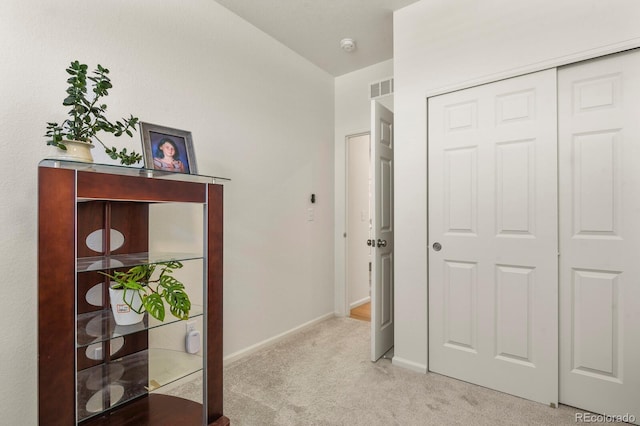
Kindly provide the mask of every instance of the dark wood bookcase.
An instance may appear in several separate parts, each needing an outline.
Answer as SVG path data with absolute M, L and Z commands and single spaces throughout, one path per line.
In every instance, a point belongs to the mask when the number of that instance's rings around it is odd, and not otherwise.
M 39 165 L 38 188 L 38 375 L 39 424 L 44 425 L 182 425 L 228 425 L 229 421 L 223 414 L 222 350 L 223 224 L 223 179 L 196 175 L 187 175 L 124 167 L 44 160 Z M 196 355 L 173 349 L 162 356 L 163 370 L 169 370 L 171 379 L 159 384 L 153 372 L 155 348 L 150 348 L 150 333 L 161 333 L 169 327 L 184 327 L 184 323 L 168 315 L 163 324 L 145 317 L 143 323 L 133 326 L 116 326 L 109 309 L 108 282 L 100 273 L 171 259 L 198 262 L 202 267 L 202 306 L 192 308 L 191 317 L 202 317 L 202 350 Z M 157 203 L 199 204 L 203 206 L 203 247 L 201 253 L 149 253 L 149 222 L 151 206 Z M 202 378 L 201 396 L 198 402 L 162 390 L 197 376 Z M 87 243 L 91 233 L 94 243 Z

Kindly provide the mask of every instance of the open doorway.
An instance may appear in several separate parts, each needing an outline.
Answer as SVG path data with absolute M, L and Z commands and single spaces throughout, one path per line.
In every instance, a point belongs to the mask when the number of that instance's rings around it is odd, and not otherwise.
M 346 136 L 346 230 L 347 235 L 346 254 L 346 279 L 348 314 L 353 318 L 370 321 L 370 282 L 371 249 L 365 242 L 370 239 L 370 230 L 371 226 L 369 209 L 371 181 L 370 168 L 370 132 Z

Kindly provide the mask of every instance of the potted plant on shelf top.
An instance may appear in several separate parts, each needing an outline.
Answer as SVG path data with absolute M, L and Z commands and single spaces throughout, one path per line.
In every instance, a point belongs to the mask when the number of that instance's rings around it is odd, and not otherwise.
M 171 275 L 174 270 L 182 268 L 183 264 L 178 261 L 168 261 L 135 266 L 124 272 L 115 270 L 112 275 L 100 272 L 114 281 L 109 288 L 113 313 L 118 325 L 129 325 L 141 321 L 145 311 L 160 321 L 164 321 L 165 315 L 165 303 L 167 304 L 172 315 L 179 319 L 185 320 L 189 318 L 191 303 L 183 283 Z M 133 319 L 119 320 L 120 314 L 130 311 L 136 314 Z M 160 274 L 156 278 L 152 278 L 157 267 Z
M 119 159 L 122 165 L 131 165 L 137 163 L 142 159 L 141 155 L 133 151 L 129 153 L 125 147 L 119 152 L 115 147 L 109 148 L 96 136 L 100 131 L 110 133 L 117 137 L 127 134 L 130 138 L 139 119 L 132 115 L 128 118 L 118 121 L 112 122 L 105 117 L 107 106 L 102 99 L 108 95 L 108 90 L 113 87 L 108 76 L 109 70 L 98 64 L 96 69 L 90 77 L 87 73 L 88 66 L 76 60 L 72 62 L 66 70 L 70 77 L 66 80 L 70 87 L 66 90 L 67 96 L 63 101 L 63 105 L 71 107 L 68 113 L 69 117 L 59 124 L 55 122 L 48 122 L 45 137 L 49 138 L 46 145 L 52 145 L 66 152 L 70 149 L 75 152 L 78 146 L 84 153 L 61 156 L 61 158 L 89 162 L 93 161 L 89 149 L 93 147 L 91 143 L 94 138 L 104 147 L 106 153 L 113 159 Z M 87 80 L 91 81 L 92 95 L 87 94 Z

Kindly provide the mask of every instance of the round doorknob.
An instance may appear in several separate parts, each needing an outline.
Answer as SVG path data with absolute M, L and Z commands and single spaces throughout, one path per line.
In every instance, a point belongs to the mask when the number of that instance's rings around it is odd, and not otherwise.
M 385 240 L 378 239 L 377 242 L 378 247 L 386 247 L 387 243 L 387 241 Z
M 432 247 L 436 251 L 440 251 L 442 248 L 441 244 L 439 242 L 435 242 Z

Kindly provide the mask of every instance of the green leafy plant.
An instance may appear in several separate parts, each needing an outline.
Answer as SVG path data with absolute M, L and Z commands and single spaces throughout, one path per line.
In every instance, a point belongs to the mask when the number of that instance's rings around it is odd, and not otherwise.
M 134 312 L 141 313 L 147 311 L 152 317 L 164 322 L 165 314 L 165 301 L 174 317 L 184 320 L 188 319 L 191 306 L 191 302 L 183 284 L 171 275 L 175 269 L 180 269 L 184 265 L 178 261 L 168 261 L 154 264 L 149 264 L 134 266 L 125 272 L 115 271 L 112 276 L 104 272 L 100 272 L 117 283 L 111 288 L 124 290 L 124 301 Z M 138 308 L 131 305 L 133 298 L 132 292 L 138 292 L 142 301 L 142 306 Z M 152 279 L 157 267 L 159 274 L 157 278 Z
M 134 151 L 129 152 L 124 147 L 120 152 L 114 147 L 108 148 L 96 135 L 101 131 L 112 134 L 117 137 L 127 134 L 130 138 L 139 119 L 132 115 L 128 118 L 118 121 L 112 122 L 105 117 L 107 106 L 102 99 L 108 95 L 108 90 L 113 87 L 108 76 L 109 70 L 98 64 L 96 69 L 90 77 L 88 73 L 88 66 L 77 61 L 72 61 L 66 70 L 70 77 L 66 80 L 70 87 L 66 90 L 67 96 L 63 101 L 63 105 L 71 107 L 68 113 L 69 117 L 59 124 L 55 122 L 48 122 L 45 137 L 49 138 L 46 143 L 66 151 L 64 140 L 73 140 L 90 142 L 95 138 L 104 148 L 106 153 L 113 159 L 119 159 L 122 165 L 130 165 L 138 163 L 143 157 Z M 93 94 L 89 99 L 87 91 L 89 79 Z

